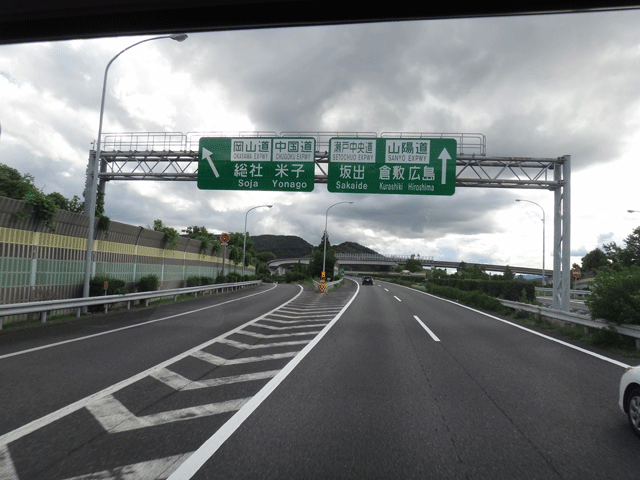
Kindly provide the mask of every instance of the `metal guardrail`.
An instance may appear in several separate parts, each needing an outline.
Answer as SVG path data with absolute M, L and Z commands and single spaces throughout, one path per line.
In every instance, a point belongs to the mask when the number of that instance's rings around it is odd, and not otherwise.
M 109 305 L 127 303 L 127 309 L 131 308 L 131 302 L 144 300 L 145 308 L 151 299 L 171 297 L 177 298 L 178 295 L 203 293 L 216 290 L 227 291 L 259 285 L 262 281 L 254 281 L 220 284 L 214 284 L 202 286 L 163 290 L 117 295 L 100 296 L 85 298 L 78 298 L 0 305 L 0 331 L 3 327 L 3 317 L 35 313 L 40 313 L 41 322 L 46 324 L 46 319 L 49 312 L 64 310 L 76 309 L 76 316 L 79 317 L 83 308 L 91 306 L 103 305 L 106 314 Z
M 640 326 L 636 325 L 624 324 L 620 325 L 612 324 L 604 320 L 598 319 L 593 319 L 584 315 L 555 310 L 550 308 L 501 299 L 498 299 L 503 305 L 513 309 L 535 313 L 539 313 L 544 316 L 555 320 L 577 324 L 585 327 L 600 328 L 611 326 L 615 328 L 620 334 L 635 338 L 636 349 L 640 349 Z
M 570 290 L 570 296 L 585 296 L 591 293 L 590 291 L 586 290 Z M 536 293 L 551 293 L 552 295 L 553 290 L 552 288 L 548 288 L 536 287 Z

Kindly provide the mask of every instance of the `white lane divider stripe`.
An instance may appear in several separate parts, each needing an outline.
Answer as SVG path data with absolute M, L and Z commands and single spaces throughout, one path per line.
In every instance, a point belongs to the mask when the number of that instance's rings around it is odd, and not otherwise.
M 307 344 L 311 340 L 300 340 L 284 342 L 265 343 L 261 343 L 253 345 L 229 339 L 225 339 L 218 342 L 220 343 L 235 347 L 236 348 L 244 350 L 251 349 L 261 349 L 273 347 L 291 346 Z
M 393 297 L 398 301 L 401 302 L 401 300 L 396 296 Z
M 282 325 L 303 324 L 307 324 L 318 321 L 325 322 L 321 325 L 326 325 L 330 319 L 320 319 L 315 317 L 308 319 L 302 319 L 284 320 L 272 318 L 267 318 L 263 319 L 263 322 L 267 322 L 276 323 Z
M 246 330 L 242 330 L 235 333 L 242 335 L 249 336 L 262 339 L 267 339 L 284 338 L 296 336 L 314 335 L 318 334 L 321 330 L 317 330 L 306 332 L 302 332 L 283 334 L 272 334 L 268 335 L 251 332 Z
M 326 321 L 325 323 L 310 323 L 306 325 L 301 325 L 279 326 L 280 327 L 270 325 L 266 325 L 262 323 L 253 323 L 252 327 L 260 328 L 264 328 L 277 331 L 293 329 L 309 328 L 318 327 L 322 328 L 326 325 Z
M 439 338 L 419 319 L 420 318 L 414 315 L 414 317 L 418 322 L 427 332 L 432 338 L 434 341 L 439 342 L 440 342 Z
M 151 374 L 150 376 L 176 390 L 186 391 L 221 386 L 236 383 L 266 379 L 275 376 L 279 370 L 275 370 L 239 375 L 211 379 L 192 381 L 175 372 L 165 368 Z
M 332 318 L 337 313 L 326 313 L 303 315 L 298 314 L 288 315 L 275 313 L 269 316 L 269 321 L 273 317 L 283 318 L 297 320 L 297 321 L 314 320 L 323 317 Z M 277 321 L 275 318 L 271 321 Z
M 261 361 L 273 360 L 293 357 L 299 352 L 295 351 L 277 354 L 259 356 L 255 357 L 251 357 L 231 359 L 228 360 L 202 351 L 193 352 L 191 356 L 207 362 L 217 366 L 226 365 L 234 365 L 258 362 Z
M 136 416 L 111 394 L 86 407 L 108 433 L 118 433 L 176 422 L 204 417 L 239 410 L 250 398 L 245 398 L 175 410 L 142 416 Z
M 127 465 L 108 470 L 88 474 L 69 478 L 64 480 L 110 480 L 114 479 L 123 480 L 166 480 L 171 473 L 176 470 L 178 466 L 186 460 L 193 452 L 189 453 Z

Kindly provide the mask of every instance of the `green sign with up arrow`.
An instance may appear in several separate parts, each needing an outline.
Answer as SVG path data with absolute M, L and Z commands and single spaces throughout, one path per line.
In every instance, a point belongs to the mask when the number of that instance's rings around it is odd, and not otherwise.
M 336 137 L 329 140 L 328 192 L 337 193 L 436 195 L 454 195 L 455 188 L 457 143 L 455 139 L 437 138 L 348 138 Z
M 199 189 L 226 190 L 248 190 L 306 192 L 314 190 L 316 142 L 314 138 L 300 137 L 287 138 L 281 137 L 202 137 L 199 143 L 199 159 L 197 184 Z

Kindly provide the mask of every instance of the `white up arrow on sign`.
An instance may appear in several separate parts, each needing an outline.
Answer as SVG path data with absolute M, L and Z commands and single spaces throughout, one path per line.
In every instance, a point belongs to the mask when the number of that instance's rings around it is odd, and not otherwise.
M 442 152 L 438 158 L 442 161 L 442 173 L 441 182 L 443 185 L 446 184 L 446 162 L 452 158 L 445 147 Z

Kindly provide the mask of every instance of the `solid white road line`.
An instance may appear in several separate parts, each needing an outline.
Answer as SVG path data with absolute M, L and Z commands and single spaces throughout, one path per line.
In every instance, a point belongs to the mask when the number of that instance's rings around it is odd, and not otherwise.
M 356 293 L 352 297 L 331 322 L 293 359 L 270 381 L 235 414 L 167 479 L 170 480 L 187 480 L 192 478 L 196 473 L 240 426 L 279 385 L 326 334 L 341 317 L 358 295 L 360 287 L 354 280 L 348 279 L 355 282 L 357 287 Z
M 11 357 L 62 345 L 110 334 L 129 329 L 167 320 L 217 307 L 266 293 L 276 288 L 275 286 L 267 290 L 217 304 L 161 318 L 141 323 L 94 334 L 41 346 L 4 355 L 0 355 L 0 360 Z
M 236 328 L 157 365 L 107 388 L 33 421 L 1 436 L 0 437 L 0 446 L 8 444 L 47 425 L 89 405 L 99 399 L 112 394 L 152 374 L 153 373 L 189 356 L 194 353 L 215 343 L 235 333 L 239 332 L 244 328 L 252 323 L 262 319 L 281 307 L 276 307 L 271 311 Z M 300 285 L 300 291 L 292 298 L 280 306 L 285 305 L 297 299 L 303 293 L 303 289 Z
M 434 341 L 439 342 L 440 342 L 439 338 L 419 319 L 420 318 L 414 315 L 414 317 L 418 322 L 427 332 L 432 338 Z
M 396 296 L 393 297 L 398 301 L 401 302 L 401 300 Z

